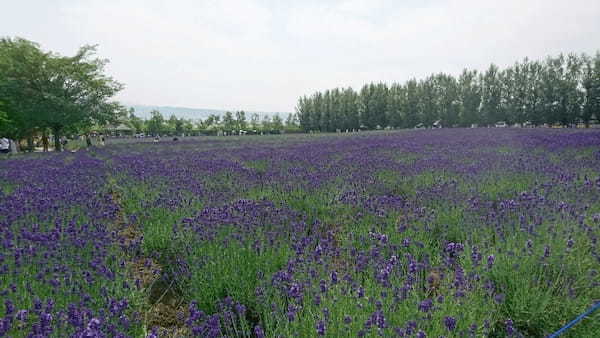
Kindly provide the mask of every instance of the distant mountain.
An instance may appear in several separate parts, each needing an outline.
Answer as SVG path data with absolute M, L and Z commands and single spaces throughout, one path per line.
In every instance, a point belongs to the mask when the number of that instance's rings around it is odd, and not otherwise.
M 150 112 L 157 109 L 166 118 L 174 115 L 179 118 L 192 119 L 196 120 L 199 119 L 205 119 L 210 115 L 223 115 L 227 110 L 210 109 L 200 108 L 174 107 L 166 106 L 127 105 L 128 109 L 130 107 L 134 109 L 136 116 L 146 119 L 150 118 Z M 273 116 L 277 113 L 283 119 L 285 119 L 289 113 L 287 112 L 262 112 L 246 111 L 246 118 L 249 119 L 252 114 L 257 113 L 262 117 L 266 115 Z

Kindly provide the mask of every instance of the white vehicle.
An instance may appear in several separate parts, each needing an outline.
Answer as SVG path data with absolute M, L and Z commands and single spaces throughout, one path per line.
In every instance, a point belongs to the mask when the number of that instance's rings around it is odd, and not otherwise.
M 423 123 L 421 123 L 417 124 L 414 128 L 415 129 L 425 129 L 425 127 Z
M 496 123 L 495 126 L 497 128 L 506 128 L 507 126 L 506 122 L 502 121 L 500 121 Z

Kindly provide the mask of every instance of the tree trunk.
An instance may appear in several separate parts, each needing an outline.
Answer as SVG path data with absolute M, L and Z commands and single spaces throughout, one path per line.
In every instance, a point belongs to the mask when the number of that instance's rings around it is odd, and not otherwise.
M 42 137 L 43 149 L 44 152 L 48 152 L 49 144 L 48 136 L 47 131 L 48 130 L 44 130 L 43 133 Z
M 27 138 L 27 142 L 28 152 L 33 152 L 34 150 L 34 141 L 33 136 L 28 136 Z
M 60 129 L 56 128 L 53 128 L 53 133 L 54 141 L 55 151 L 59 152 L 61 151 L 60 134 Z

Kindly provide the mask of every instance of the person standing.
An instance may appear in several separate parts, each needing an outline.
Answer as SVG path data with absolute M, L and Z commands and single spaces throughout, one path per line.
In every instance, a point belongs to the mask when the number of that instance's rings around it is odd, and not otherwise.
M 10 141 L 6 138 L 0 138 L 0 153 L 8 154 L 10 151 Z
M 15 154 L 19 152 L 19 146 L 18 141 L 10 139 L 9 140 L 10 145 L 9 149 L 9 153 L 11 154 Z
M 89 134 L 86 134 L 86 144 L 88 148 L 92 146 L 92 143 L 91 138 Z
M 61 151 L 65 151 L 66 150 L 65 148 L 67 144 L 68 141 L 67 140 L 66 136 L 62 136 L 60 140 L 61 146 Z

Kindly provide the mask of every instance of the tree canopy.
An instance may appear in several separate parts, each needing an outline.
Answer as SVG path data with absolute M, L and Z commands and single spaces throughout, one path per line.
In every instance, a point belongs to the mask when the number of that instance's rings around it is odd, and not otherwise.
M 104 68 L 108 61 L 96 57 L 96 46 L 82 46 L 74 56 L 62 56 L 56 53 L 43 51 L 38 44 L 21 38 L 1 38 L 0 43 L 0 100 L 6 103 L 2 109 L 6 112 L 0 131 L 13 138 L 27 137 L 37 130 L 50 129 L 54 135 L 55 149 L 60 150 L 60 135 L 87 129 L 95 124 L 103 124 L 116 122 L 120 116 L 125 116 L 127 112 L 124 107 L 111 100 L 124 86 L 104 73 Z
M 561 55 L 537 61 L 524 60 L 504 69 L 492 64 L 483 72 L 465 69 L 458 77 L 443 73 L 433 74 L 421 80 L 411 79 L 404 83 L 375 83 L 365 84 L 358 92 L 351 89 L 332 89 L 300 97 L 296 106 L 296 111 L 301 128 L 306 131 L 334 131 L 341 129 L 412 128 L 419 124 L 430 127 L 439 120 L 443 126 L 491 125 L 502 120 L 508 124 L 523 123 L 538 125 L 543 123 L 569 125 L 576 123 L 588 124 L 594 119 L 600 119 L 600 52 L 593 57 L 585 55 Z

